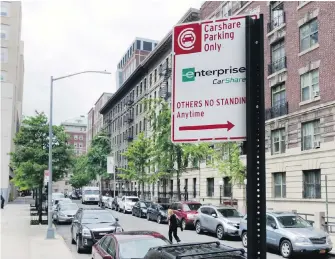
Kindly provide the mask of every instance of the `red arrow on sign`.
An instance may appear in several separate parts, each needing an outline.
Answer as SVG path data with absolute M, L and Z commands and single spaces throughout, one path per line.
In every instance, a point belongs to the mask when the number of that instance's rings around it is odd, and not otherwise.
M 227 131 L 231 130 L 235 125 L 229 121 L 228 120 L 226 124 L 221 124 L 203 125 L 187 126 L 183 126 L 179 127 L 179 130 L 182 131 L 202 130 L 220 129 L 227 129 Z

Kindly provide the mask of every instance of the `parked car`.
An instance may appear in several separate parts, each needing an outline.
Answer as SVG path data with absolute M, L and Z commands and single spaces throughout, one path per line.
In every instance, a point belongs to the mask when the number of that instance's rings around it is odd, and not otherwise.
M 53 205 L 55 201 L 65 197 L 63 193 L 58 193 L 59 192 L 55 193 L 52 193 L 52 203 Z M 46 199 L 44 203 L 43 201 L 42 208 L 43 209 L 47 212 L 48 212 L 48 200 Z
M 158 224 L 165 223 L 169 222 L 168 221 L 168 217 L 167 212 L 168 208 L 169 210 L 170 204 L 162 204 L 154 203 L 148 208 L 147 213 L 147 219 L 148 221 L 153 220 L 157 221 Z
M 131 213 L 132 211 L 132 209 L 135 204 L 135 203 L 139 201 L 139 198 L 135 196 L 123 196 L 121 200 L 122 201 L 118 201 L 118 211 L 120 212 L 122 211 L 125 215 L 127 212 Z
M 160 246 L 164 246 L 172 244 L 164 236 L 159 233 L 151 231 L 128 231 L 130 232 L 114 233 L 116 234 L 107 235 L 94 245 L 92 251 L 92 259 L 103 259 L 110 258 L 117 259 L 130 258 L 134 258 L 138 259 L 142 258 L 146 255 L 150 248 Z
M 79 193 L 78 193 L 75 191 L 73 191 L 73 193 L 72 191 L 70 195 L 69 193 L 69 198 L 75 200 L 79 200 L 80 198 Z
M 102 204 L 103 207 L 107 207 L 108 205 L 109 199 L 112 199 L 112 197 L 108 196 L 102 196 L 101 199 L 101 203 L 102 203 L 101 205 L 99 201 L 99 203 L 100 208 Z
M 205 205 L 200 207 L 197 214 L 194 222 L 196 231 L 197 234 L 201 234 L 204 230 L 211 233 L 215 233 L 218 239 L 222 239 L 227 236 L 239 236 L 239 228 L 240 222 L 243 216 L 242 214 L 238 212 L 234 207 L 221 206 Z
M 67 203 L 72 203 L 72 200 L 68 198 L 60 198 L 58 199 L 53 201 L 53 205 L 52 209 L 54 212 L 58 204 Z
M 110 211 L 104 209 L 98 208 L 80 208 L 75 215 L 72 222 L 71 229 L 71 238 L 72 244 L 76 244 L 76 248 L 78 253 L 85 251 L 89 251 L 95 243 L 107 234 L 120 232 L 124 231 L 118 222 L 118 218 L 115 218 Z
M 121 201 L 122 198 L 120 197 L 115 197 L 112 202 L 111 205 L 111 209 L 114 210 L 119 211 L 119 205 Z
M 267 212 L 266 217 L 267 221 L 266 226 L 266 241 L 268 246 L 277 249 L 284 258 L 289 258 L 294 254 L 305 254 L 312 253 L 322 255 L 329 253 L 332 250 L 333 246 L 332 242 L 328 234 L 324 231 L 315 229 L 312 225 L 297 214 L 286 212 Z M 239 232 L 241 237 L 243 246 L 247 248 L 247 214 L 241 221 Z
M 132 215 L 135 216 L 142 218 L 147 216 L 147 209 L 151 206 L 152 202 L 150 201 L 139 201 L 137 202 L 136 202 L 132 209 Z
M 170 209 L 174 210 L 174 212 L 177 217 L 181 222 L 182 228 L 185 229 L 188 227 L 194 227 L 194 220 L 196 216 L 198 210 L 201 206 L 201 203 L 192 201 L 184 201 L 180 202 L 175 202 L 171 204 Z
M 63 223 L 67 223 L 72 222 L 73 219 L 79 208 L 77 204 L 73 203 L 59 203 L 56 208 L 53 215 L 53 220 L 58 224 Z
M 209 258 L 232 259 L 247 259 L 246 254 L 244 249 L 230 247 L 222 244 L 218 241 L 214 242 L 194 243 L 159 246 L 149 249 L 148 253 L 144 257 L 144 259 L 170 259 L 185 258 L 192 259 Z

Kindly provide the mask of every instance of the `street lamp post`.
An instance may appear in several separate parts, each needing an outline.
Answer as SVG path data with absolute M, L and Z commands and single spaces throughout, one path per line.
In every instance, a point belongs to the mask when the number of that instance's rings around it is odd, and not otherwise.
M 138 191 L 137 184 L 136 181 L 134 186 L 136 194 L 138 197 Z
M 53 105 L 53 82 L 59 80 L 75 76 L 82 74 L 88 73 L 111 74 L 110 72 L 102 71 L 84 71 L 72 74 L 56 78 L 51 77 L 50 84 L 50 102 L 49 129 L 49 166 L 48 164 L 49 169 L 49 173 L 48 192 L 48 226 L 46 238 L 49 239 L 54 239 L 55 237 L 55 231 L 52 225 L 52 146 L 53 136 L 52 127 Z
M 220 193 L 220 206 L 222 203 L 222 193 L 223 181 L 221 180 L 219 181 Z

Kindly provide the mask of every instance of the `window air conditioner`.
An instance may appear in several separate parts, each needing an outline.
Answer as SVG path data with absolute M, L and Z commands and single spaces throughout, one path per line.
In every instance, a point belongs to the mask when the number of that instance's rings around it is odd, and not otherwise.
M 320 96 L 319 93 L 319 91 L 314 91 L 314 98 L 316 98 Z
M 314 144 L 314 149 L 316 149 L 320 148 L 320 141 L 315 141 Z

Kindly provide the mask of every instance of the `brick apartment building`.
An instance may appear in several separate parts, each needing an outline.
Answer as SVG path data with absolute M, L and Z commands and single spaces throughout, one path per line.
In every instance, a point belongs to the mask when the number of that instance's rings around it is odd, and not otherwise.
M 180 22 L 196 20 L 199 15 L 203 19 L 217 19 L 227 16 L 260 13 L 264 15 L 264 49 L 265 71 L 266 133 L 267 207 L 281 210 L 297 210 L 303 213 L 310 213 L 326 210 L 325 202 L 328 195 L 329 215 L 335 215 L 335 89 L 333 79 L 335 79 L 334 64 L 335 59 L 334 44 L 334 30 L 335 18 L 332 14 L 335 10 L 335 2 L 268 2 L 206 1 L 198 12 L 192 8 Z M 147 132 L 147 127 L 140 102 L 142 98 L 164 97 L 169 100 L 171 88 L 171 77 L 167 71 L 171 71 L 171 33 L 169 33 L 135 71 L 102 109 L 101 112 L 104 116 L 104 124 L 111 136 L 118 166 L 127 166 L 120 154 L 127 148 L 128 143 L 141 131 Z M 219 199 L 220 191 L 219 181 L 223 180 L 223 195 L 228 199 L 232 197 L 238 200 L 238 207 L 243 211 L 245 207 L 245 186 L 231 186 L 228 178 L 223 178 L 214 170 L 202 164 L 199 170 L 188 170 L 181 176 L 181 187 L 191 185 L 188 189 L 194 194 L 189 196 L 204 202 L 216 203 Z M 162 185 L 161 182 L 145 188 L 156 195 L 161 187 L 172 191 L 176 189 L 176 179 L 173 177 Z M 326 183 L 329 189 L 326 196 Z M 241 159 L 245 161 L 246 157 L 241 155 Z

